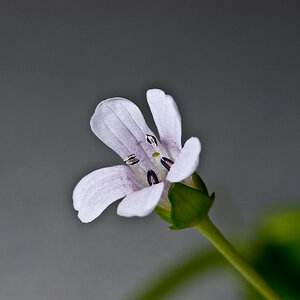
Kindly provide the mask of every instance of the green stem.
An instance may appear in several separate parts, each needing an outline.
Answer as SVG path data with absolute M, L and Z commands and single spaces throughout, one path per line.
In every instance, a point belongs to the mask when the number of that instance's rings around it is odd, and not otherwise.
M 215 247 L 244 277 L 262 296 L 269 300 L 281 300 L 280 296 L 276 293 L 258 273 L 243 259 L 225 238 L 215 226 L 208 217 L 205 217 L 194 226 L 215 246 Z

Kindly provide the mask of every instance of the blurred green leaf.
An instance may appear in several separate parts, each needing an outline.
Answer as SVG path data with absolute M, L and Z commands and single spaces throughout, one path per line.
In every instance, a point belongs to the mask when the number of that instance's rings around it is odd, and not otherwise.
M 294 208 L 292 209 L 270 213 L 260 221 L 260 227 L 258 233 L 258 239 L 254 249 L 256 255 L 253 259 L 253 263 L 257 269 L 268 282 L 287 300 L 296 300 L 300 299 L 300 220 L 300 208 Z M 249 289 L 249 299 L 261 299 L 258 294 L 251 289 Z
M 283 245 L 297 243 L 300 241 L 300 208 L 295 208 L 291 210 L 279 211 L 270 213 L 261 220 L 260 239 L 263 240 L 268 240 L 268 241 L 278 245 L 285 244 Z

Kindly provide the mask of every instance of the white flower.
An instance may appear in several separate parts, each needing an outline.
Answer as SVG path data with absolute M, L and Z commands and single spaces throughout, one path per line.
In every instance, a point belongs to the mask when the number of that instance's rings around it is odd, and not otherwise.
M 97 107 L 90 121 L 91 129 L 99 139 L 116 152 L 123 160 L 125 164 L 99 169 L 82 178 L 73 191 L 73 205 L 78 212 L 78 216 L 82 222 L 90 222 L 100 215 L 110 204 L 119 199 L 124 198 L 118 206 L 117 211 L 118 215 L 127 217 L 136 216 L 145 216 L 151 213 L 157 205 L 165 209 L 170 210 L 170 203 L 167 195 L 171 182 L 178 182 L 189 179 L 193 172 L 197 169 L 201 147 L 199 139 L 195 137 L 188 139 L 182 149 L 181 142 L 181 118 L 176 104 L 173 98 L 158 89 L 147 90 L 147 100 L 160 136 L 160 141 L 148 127 L 140 110 L 135 104 L 124 98 L 112 98 L 101 102 Z

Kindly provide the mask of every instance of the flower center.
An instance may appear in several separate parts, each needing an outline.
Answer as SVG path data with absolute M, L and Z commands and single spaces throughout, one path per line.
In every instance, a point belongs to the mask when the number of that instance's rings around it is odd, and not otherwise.
M 162 166 L 168 171 L 169 171 L 174 162 L 171 160 L 165 157 L 163 157 L 159 160 L 160 153 L 156 152 L 151 155 L 156 159 L 156 160 L 158 164 L 158 169 L 159 169 L 162 176 L 164 178 L 166 177 L 166 173 Z M 152 186 L 152 184 L 156 184 L 159 183 L 157 176 L 153 170 L 151 170 L 147 172 L 147 179 L 150 186 Z
M 155 151 L 152 155 L 156 162 L 157 168 L 159 172 L 160 178 L 163 180 L 165 180 L 167 173 L 170 169 L 174 162 L 170 159 L 164 156 L 163 155 L 162 157 L 160 152 Z M 162 145 L 158 144 L 158 143 L 157 139 L 153 136 L 148 134 L 145 134 L 145 139 L 147 143 L 151 144 L 154 148 L 156 150 L 163 150 L 163 154 L 165 151 Z M 150 186 L 159 183 L 159 180 L 157 175 L 151 168 L 147 173 L 147 181 L 149 185 Z M 140 161 L 138 157 L 134 153 L 129 155 L 123 160 L 126 165 L 131 166 L 135 165 L 136 164 Z M 146 176 L 144 175 L 143 175 L 145 171 L 140 170 L 139 168 L 137 169 L 133 167 L 133 171 L 138 173 L 136 174 L 140 176 Z

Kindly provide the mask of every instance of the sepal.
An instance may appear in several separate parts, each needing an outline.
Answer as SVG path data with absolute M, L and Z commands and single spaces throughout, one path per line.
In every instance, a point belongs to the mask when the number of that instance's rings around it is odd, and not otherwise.
M 171 224 L 173 224 L 172 221 L 171 216 L 171 212 L 168 210 L 164 209 L 159 206 L 156 206 L 155 210 L 154 210 L 160 218 L 161 218 L 165 221 Z
M 177 230 L 192 227 L 203 218 L 207 216 L 210 209 L 213 203 L 214 199 L 214 193 L 211 197 L 202 190 L 198 190 L 185 185 L 181 183 L 173 183 L 170 188 L 168 196 L 171 203 L 171 210 L 170 217 L 172 222 L 172 226 L 168 229 Z
M 196 188 L 197 189 L 204 193 L 204 194 L 208 195 L 208 190 L 204 182 L 200 176 L 199 176 L 197 172 L 194 172 L 192 175 L 192 179 L 194 184 Z

